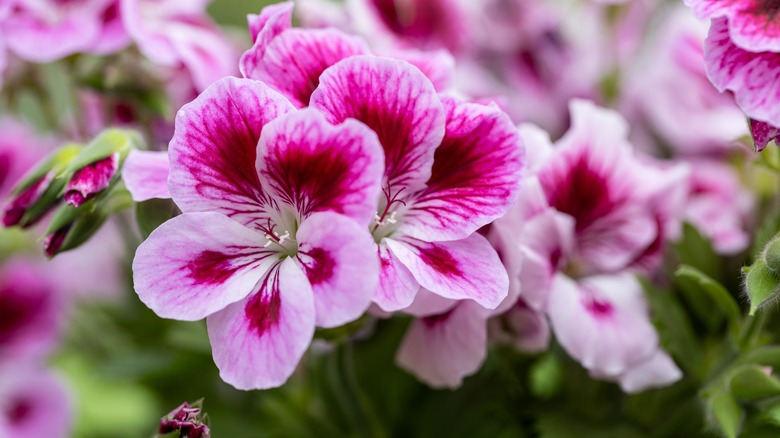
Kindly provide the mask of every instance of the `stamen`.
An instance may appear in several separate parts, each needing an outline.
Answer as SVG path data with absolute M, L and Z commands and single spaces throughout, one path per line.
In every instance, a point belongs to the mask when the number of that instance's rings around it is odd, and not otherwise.
M 386 198 L 386 205 L 381 215 L 377 213 L 375 216 L 375 225 L 372 232 L 376 231 L 378 227 L 387 223 L 394 224 L 398 222 L 396 218 L 397 212 L 393 211 L 390 215 L 390 217 L 387 216 L 394 203 L 399 203 L 406 207 L 406 204 L 403 200 L 399 199 L 400 194 L 404 191 L 406 187 L 403 187 L 394 194 L 393 195 L 389 184 L 387 188 L 383 188 L 383 192 Z

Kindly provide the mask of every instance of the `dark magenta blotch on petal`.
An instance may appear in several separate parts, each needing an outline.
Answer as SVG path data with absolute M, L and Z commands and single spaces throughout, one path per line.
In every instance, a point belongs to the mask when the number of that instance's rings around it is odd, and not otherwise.
M 324 283 L 328 281 L 333 277 L 335 269 L 335 261 L 329 253 L 323 249 L 316 246 L 305 254 L 307 261 L 302 263 L 306 270 L 307 276 L 312 286 Z
M 458 261 L 446 250 L 438 246 L 429 246 L 423 250 L 419 251 L 419 257 L 428 265 L 443 275 L 451 277 L 464 277 L 464 274 L 459 267 Z
M 248 320 L 251 329 L 261 336 L 271 328 L 277 325 L 279 321 L 281 306 L 279 269 L 278 265 L 260 282 L 260 288 L 256 294 L 249 298 L 245 307 L 245 315 Z
M 207 250 L 202 252 L 193 260 L 187 263 L 186 268 L 189 271 L 187 275 L 198 283 L 219 284 L 224 283 L 229 278 L 235 274 L 242 266 L 238 265 L 235 266 L 230 263 L 233 256 L 228 255 L 215 251 Z
M 580 155 L 571 167 L 569 172 L 564 175 L 562 181 L 558 173 L 552 178 L 542 176 L 541 180 L 548 195 L 550 205 L 559 211 L 570 215 L 575 218 L 577 231 L 581 231 L 609 212 L 616 203 L 611 194 L 605 177 L 589 165 L 586 155 Z

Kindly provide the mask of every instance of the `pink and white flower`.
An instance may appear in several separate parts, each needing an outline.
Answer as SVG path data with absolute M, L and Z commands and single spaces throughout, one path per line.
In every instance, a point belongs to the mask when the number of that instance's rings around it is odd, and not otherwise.
M 572 101 L 571 106 L 572 127 L 556 144 L 554 151 L 539 168 L 538 177 L 549 204 L 559 212 L 571 216 L 575 222 L 575 247 L 568 266 L 580 274 L 617 272 L 632 267 L 645 269 L 644 263 L 659 254 L 665 240 L 675 234 L 686 193 L 684 183 L 688 173 L 684 166 L 662 168 L 636 155 L 628 141 L 628 125 L 618 114 L 584 101 Z M 544 142 L 537 142 L 528 148 L 550 149 Z
M 523 147 L 509 118 L 495 106 L 464 103 L 452 98 L 439 98 L 431 82 L 416 68 L 402 61 L 366 56 L 354 56 L 340 62 L 322 73 L 319 86 L 312 95 L 311 106 L 324 113 L 331 123 L 341 123 L 354 118 L 376 131 L 385 153 L 385 171 L 382 187 L 383 192 L 371 230 L 382 267 L 379 289 L 374 300 L 385 311 L 399 310 L 410 306 L 420 286 L 448 299 L 471 299 L 488 308 L 495 308 L 507 295 L 508 279 L 497 255 L 485 238 L 473 232 L 504 214 L 516 198 L 523 161 Z
M 65 438 L 71 435 L 71 429 L 73 421 L 73 402 L 67 388 L 59 376 L 36 367 L 4 367 L 0 372 L 0 436 L 7 438 L 25 438 L 38 437 Z
M 193 321 L 206 317 L 215 361 L 224 380 L 240 389 L 265 388 L 281 385 L 290 376 L 312 339 L 315 326 L 334 327 L 358 318 L 369 306 L 378 278 L 377 252 L 366 229 L 374 216 L 383 170 L 383 155 L 375 133 L 353 120 L 334 127 L 313 109 L 295 112 L 292 103 L 257 80 L 227 78 L 217 82 L 179 112 L 170 149 L 169 187 L 173 199 L 184 213 L 162 225 L 139 247 L 133 265 L 135 288 L 141 300 L 162 317 Z

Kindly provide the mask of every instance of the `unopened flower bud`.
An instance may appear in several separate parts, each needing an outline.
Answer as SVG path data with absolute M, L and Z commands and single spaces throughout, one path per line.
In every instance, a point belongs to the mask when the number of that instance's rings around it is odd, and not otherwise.
M 75 208 L 66 204 L 61 206 L 54 215 L 45 234 L 43 245 L 44 254 L 48 257 L 52 257 L 60 253 L 80 246 L 96 233 L 107 219 L 108 213 L 103 210 L 102 205 L 97 205 L 91 200 L 79 207 Z
M 752 119 L 749 119 L 749 126 L 751 134 L 756 152 L 760 152 L 772 141 L 777 142 L 780 138 L 780 128 L 774 126 L 765 122 Z
M 191 407 L 186 401 L 178 407 L 161 419 L 158 434 L 162 435 L 174 432 L 179 432 L 179 437 L 194 438 L 210 438 L 210 432 L 208 426 L 202 422 L 201 413 L 201 409 L 196 407 Z
M 120 156 L 118 152 L 107 157 L 87 165 L 76 171 L 66 186 L 64 197 L 66 203 L 74 207 L 78 207 L 99 193 L 108 188 L 118 170 Z
M 30 186 L 23 190 L 15 196 L 12 196 L 10 200 L 3 210 L 2 222 L 5 227 L 9 227 L 20 224 L 25 214 L 32 205 L 39 200 L 47 187 L 51 179 L 50 175 L 46 175 L 37 180 Z
M 11 192 L 9 199 L 2 211 L 2 222 L 4 226 L 8 227 L 17 225 L 23 227 L 31 226 L 41 219 L 45 214 L 59 202 L 59 195 L 65 184 L 64 180 L 58 176 L 68 164 L 80 151 L 82 147 L 75 145 L 67 145 L 59 149 L 47 157 L 22 179 Z
M 137 134 L 130 131 L 115 129 L 109 129 L 97 136 L 70 164 L 65 174 L 70 176 L 63 195 L 66 203 L 74 207 L 80 206 L 97 195 L 106 191 L 118 178 L 118 171 L 122 162 L 133 147 L 139 142 Z

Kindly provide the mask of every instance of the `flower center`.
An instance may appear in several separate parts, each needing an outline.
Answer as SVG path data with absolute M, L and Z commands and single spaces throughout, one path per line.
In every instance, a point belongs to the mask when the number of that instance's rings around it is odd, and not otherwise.
M 294 236 L 297 230 L 297 223 L 294 219 L 273 221 L 271 218 L 267 218 L 265 225 L 259 225 L 258 229 L 265 233 L 266 242 L 263 246 L 268 249 L 277 251 L 281 258 L 295 256 L 298 251 L 298 244 Z M 281 223 L 282 227 L 276 226 Z
M 399 209 L 401 206 L 405 207 L 406 203 L 399 197 L 404 190 L 405 186 L 394 193 L 388 184 L 387 188 L 383 188 L 383 192 L 384 198 L 380 200 L 379 207 L 377 211 L 371 232 L 377 244 L 383 237 L 389 237 L 396 230 L 398 221 Z

